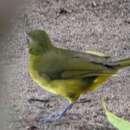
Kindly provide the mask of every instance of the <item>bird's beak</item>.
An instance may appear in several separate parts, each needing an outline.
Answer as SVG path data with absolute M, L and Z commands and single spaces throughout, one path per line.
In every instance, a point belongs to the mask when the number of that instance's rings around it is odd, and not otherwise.
M 26 38 L 26 42 L 29 43 L 31 42 L 31 39 L 27 32 L 24 32 L 25 38 Z

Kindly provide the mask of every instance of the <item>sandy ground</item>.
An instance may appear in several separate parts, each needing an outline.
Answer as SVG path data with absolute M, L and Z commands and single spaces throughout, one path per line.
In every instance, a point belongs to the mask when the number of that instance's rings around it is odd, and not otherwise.
M 130 120 L 130 72 L 130 68 L 123 69 L 119 72 L 117 77 L 111 78 L 98 89 L 97 91 L 81 96 L 80 100 L 85 103 L 78 103 L 73 106 L 72 110 L 68 112 L 63 119 L 55 123 L 41 123 L 33 121 L 29 123 L 26 119 L 29 117 L 40 116 L 46 117 L 54 111 L 59 111 L 68 103 L 62 98 L 54 95 L 43 90 L 34 83 L 29 76 L 27 67 L 28 59 L 27 44 L 26 46 L 24 32 L 28 29 L 43 29 L 50 35 L 51 39 L 57 47 L 71 49 L 81 51 L 90 50 L 94 50 L 103 52 L 118 59 L 125 57 L 130 57 L 130 1 L 128 0 L 78 0 L 72 0 L 71 4 L 65 0 L 31 0 L 26 2 L 15 11 L 16 15 L 11 19 L 9 24 L 11 29 L 7 31 L 0 32 L 0 37 L 1 41 L 0 46 L 0 124 L 1 130 L 53 130 L 115 130 L 107 121 L 101 105 L 100 97 L 104 97 L 111 111 L 117 115 L 125 119 Z

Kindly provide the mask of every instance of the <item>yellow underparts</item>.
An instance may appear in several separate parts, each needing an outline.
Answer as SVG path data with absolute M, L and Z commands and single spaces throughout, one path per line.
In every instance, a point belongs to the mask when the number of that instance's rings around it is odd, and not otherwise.
M 41 77 L 37 71 L 33 68 L 31 63 L 29 63 L 29 71 L 30 75 L 35 82 L 41 87 L 45 89 L 50 92 L 54 93 L 54 94 L 62 96 L 67 99 L 70 103 L 75 103 L 80 95 L 83 94 L 85 94 L 96 89 L 100 85 L 104 82 L 111 76 L 113 75 L 105 75 L 99 76 L 88 86 L 85 84 L 87 83 L 80 79 L 63 80 L 50 80 L 46 78 Z

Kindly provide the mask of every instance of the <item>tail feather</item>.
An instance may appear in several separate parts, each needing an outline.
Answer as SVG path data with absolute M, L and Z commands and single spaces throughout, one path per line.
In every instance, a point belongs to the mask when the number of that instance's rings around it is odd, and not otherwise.
M 119 69 L 130 66 L 130 58 L 125 59 L 116 61 L 113 62 L 112 65 L 114 68 Z

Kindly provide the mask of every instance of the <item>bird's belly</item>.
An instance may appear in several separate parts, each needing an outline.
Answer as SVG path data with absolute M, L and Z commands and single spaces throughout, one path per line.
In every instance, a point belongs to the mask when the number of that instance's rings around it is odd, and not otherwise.
M 91 83 L 88 79 L 89 82 L 85 81 L 81 79 L 62 80 L 49 80 L 40 76 L 38 72 L 33 69 L 33 70 L 29 71 L 30 73 L 30 75 L 35 82 L 41 87 L 48 91 L 53 93 L 64 97 L 72 103 L 74 103 L 81 94 L 84 94 L 94 90 L 101 84 L 107 80 L 111 75 L 105 76 L 98 76 L 97 78 L 91 79 Z
M 43 78 L 35 74 L 35 76 L 34 76 L 31 74 L 30 74 L 33 80 L 42 88 L 54 94 L 62 96 L 71 102 L 71 103 L 76 101 L 78 97 L 79 97 L 82 92 L 83 94 L 84 87 L 85 89 L 85 83 L 81 80 L 76 79 L 78 80 L 46 80 Z
M 85 94 L 91 91 L 94 91 L 96 89 L 112 75 L 106 75 L 108 76 L 104 75 L 106 76 L 100 76 L 95 79 L 91 79 L 92 81 L 87 83 L 80 79 L 72 80 L 56 80 L 51 82 L 48 86 L 49 87 L 46 87 L 44 88 L 51 92 L 64 97 L 72 103 L 76 102 L 76 101 L 79 97 L 81 94 Z

